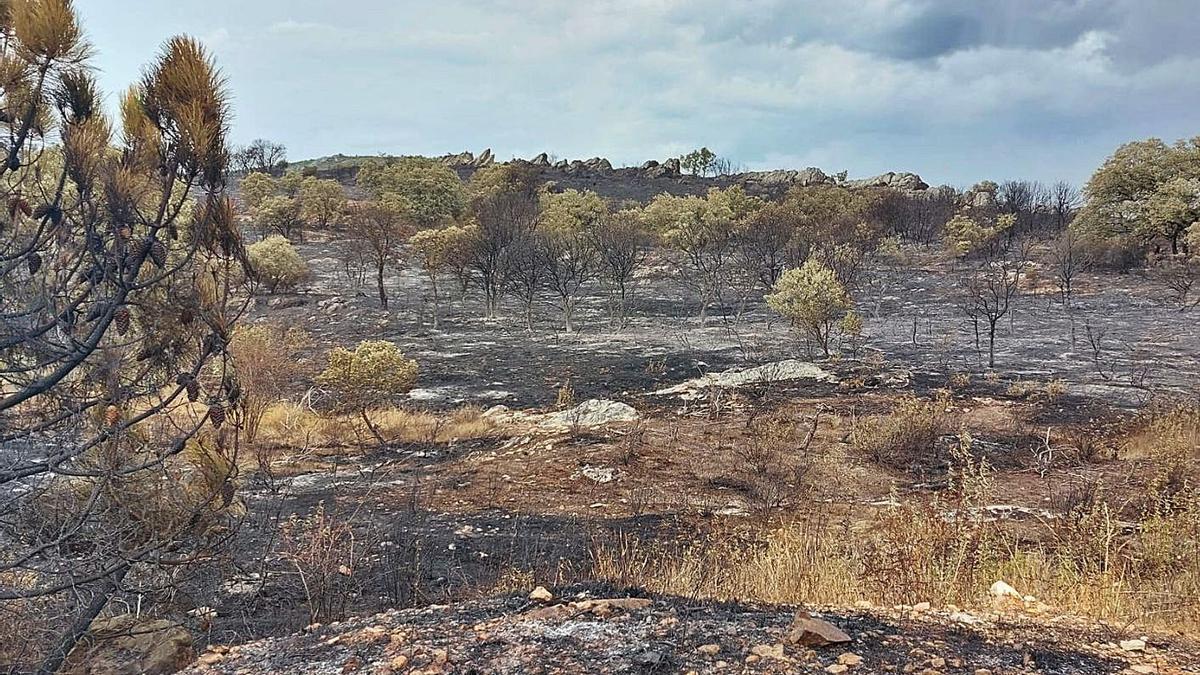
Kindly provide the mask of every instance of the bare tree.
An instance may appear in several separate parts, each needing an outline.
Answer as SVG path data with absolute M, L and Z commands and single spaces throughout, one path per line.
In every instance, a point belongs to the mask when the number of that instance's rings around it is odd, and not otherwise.
M 282 144 L 263 139 L 256 139 L 249 144 L 234 151 L 231 156 L 232 169 L 243 174 L 256 173 L 263 173 L 273 175 L 281 175 L 288 167 L 286 147 Z
M 1059 230 L 1065 230 L 1072 220 L 1080 205 L 1082 197 L 1079 189 L 1064 181 L 1058 181 L 1052 185 L 1049 192 L 1050 196 L 1050 211 L 1054 220 L 1054 226 Z
M 533 331 L 533 306 L 546 286 L 546 251 L 540 238 L 530 233 L 513 242 L 508 251 L 504 265 L 504 281 L 507 291 L 518 298 L 522 304 L 522 313 L 528 330 Z
M 172 38 L 138 85 L 121 102 L 124 136 L 116 153 L 99 92 L 86 63 L 90 50 L 71 4 L 63 0 L 30 0 L 6 4 L 0 27 L 5 76 L 2 118 L 5 162 L 0 168 L 4 210 L 0 218 L 0 555 L 0 611 L 19 611 L 22 602 L 37 601 L 25 640 L 42 664 L 16 664 L 15 669 L 54 673 L 111 599 L 127 592 L 153 593 L 151 567 L 167 565 L 177 573 L 210 554 L 228 536 L 240 438 L 236 400 L 240 389 L 226 349 L 234 322 L 245 304 L 232 301 L 238 280 L 250 274 L 229 201 L 225 196 L 227 100 L 219 74 L 200 45 L 189 38 Z M 0 643 L 0 655 L 14 644 L 11 635 Z M 53 138 L 62 140 L 59 151 L 49 149 Z
M 636 273 L 644 264 L 649 251 L 650 237 L 642 225 L 636 212 L 624 210 L 612 214 L 600 220 L 592 233 L 594 249 L 598 252 L 600 275 L 607 292 L 610 318 L 621 325 L 626 321 L 630 296 L 632 292 Z
M 996 333 L 998 322 L 1010 312 L 1012 302 L 1018 292 L 1023 265 L 1022 260 L 1005 257 L 998 257 L 986 260 L 970 275 L 966 287 L 967 298 L 965 308 L 968 315 L 975 322 L 977 341 L 979 336 L 978 322 L 983 321 L 986 325 L 988 341 L 988 367 L 995 368 L 995 349 Z
M 1051 251 L 1056 283 L 1058 288 L 1061 301 L 1066 307 L 1071 305 L 1074 289 L 1074 282 L 1078 274 L 1088 268 L 1091 262 L 1090 257 L 1081 245 L 1077 234 L 1067 228 L 1055 240 Z
M 535 194 L 525 190 L 503 190 L 478 198 L 472 206 L 475 223 L 467 253 L 468 265 L 472 272 L 473 280 L 484 291 L 486 316 L 493 319 L 498 315 L 501 296 L 507 285 L 508 267 L 515 251 L 531 234 L 537 221 L 538 203 Z
M 570 230 L 552 230 L 541 233 L 540 239 L 545 252 L 544 259 L 547 287 L 555 294 L 565 332 L 574 332 L 573 318 L 583 287 L 597 276 L 599 268 L 597 252 L 590 232 L 582 229 Z

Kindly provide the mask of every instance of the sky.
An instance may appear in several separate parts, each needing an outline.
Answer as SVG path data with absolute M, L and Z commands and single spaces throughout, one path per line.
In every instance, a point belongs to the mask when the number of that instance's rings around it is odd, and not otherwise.
M 77 0 L 109 101 L 136 79 L 169 36 L 186 32 L 207 44 L 228 80 L 234 107 L 233 142 L 263 137 L 286 144 L 292 161 L 334 154 L 442 154 L 490 149 L 501 159 L 546 153 L 568 159 L 604 156 L 618 166 L 671 157 L 703 145 L 747 169 L 815 167 L 860 177 L 891 171 L 916 171 L 932 184 L 969 185 L 978 180 L 1020 178 L 1081 183 L 1122 142 L 1154 136 L 1169 140 L 1200 135 L 1200 0 L 340 0 Z

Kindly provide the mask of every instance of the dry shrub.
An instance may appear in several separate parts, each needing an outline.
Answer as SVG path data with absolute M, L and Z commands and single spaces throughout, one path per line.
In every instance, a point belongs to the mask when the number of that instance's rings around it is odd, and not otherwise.
M 482 415 L 481 408 L 469 406 L 447 412 L 430 412 L 391 408 L 377 409 L 371 412 L 372 423 L 389 442 L 416 444 L 447 444 L 496 437 L 498 431 L 493 422 Z M 301 405 L 285 402 L 271 407 L 263 417 L 261 428 L 263 442 L 270 441 L 294 450 L 306 450 L 311 448 L 344 446 L 348 438 L 366 438 L 361 419 L 353 415 L 323 415 Z
M 789 500 L 806 497 L 811 488 L 808 481 L 813 465 L 808 453 L 817 430 L 820 417 L 818 412 L 811 420 L 803 424 L 782 416 L 768 417 L 752 427 L 744 440 L 734 451 L 737 460 L 736 471 L 746 487 L 750 498 L 757 507 L 766 509 L 777 508 Z
M 356 539 L 354 531 L 349 524 L 336 519 L 327 512 L 323 503 L 319 503 L 311 513 L 303 517 L 293 514 L 279 526 L 279 549 L 282 556 L 296 571 L 304 590 L 310 623 L 325 622 L 343 617 L 347 608 L 359 594 L 356 572 L 368 548 Z
M 947 413 L 948 402 L 943 398 L 932 400 L 923 400 L 913 397 L 906 397 L 900 401 L 890 414 L 855 420 L 850 436 L 850 443 L 854 450 L 870 458 L 880 465 L 899 470 L 912 470 L 916 468 L 941 466 L 942 459 L 937 440 L 950 428 Z
M 1164 504 L 1197 484 L 1200 479 L 1200 404 L 1181 404 L 1152 410 L 1135 421 L 1126 437 L 1122 453 L 1126 458 L 1145 460 L 1149 466 L 1146 483 L 1148 499 Z

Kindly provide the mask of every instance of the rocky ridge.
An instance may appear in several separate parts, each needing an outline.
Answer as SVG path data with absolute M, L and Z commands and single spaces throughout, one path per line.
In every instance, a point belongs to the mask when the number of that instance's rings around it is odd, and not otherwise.
M 883 608 L 861 604 L 852 609 L 779 607 L 693 601 L 675 597 L 631 597 L 603 584 L 564 589 L 558 595 L 540 587 L 527 595 L 513 595 L 454 605 L 391 611 L 371 617 L 312 627 L 300 634 L 237 646 L 209 648 L 187 672 L 191 675 L 289 673 L 315 675 L 351 673 L 611 673 L 615 672 L 746 673 L 966 673 L 972 675 L 1035 673 L 1050 675 L 1117 673 L 1136 674 L 1197 672 L 1200 662 L 1195 645 L 1171 638 L 1131 635 L 1115 627 L 1045 616 L 1035 603 L 973 614 L 953 607 L 933 608 L 929 603 Z
M 709 178 L 712 182 L 742 186 L 749 192 L 757 194 L 781 192 L 795 186 L 829 185 L 846 187 L 851 189 L 885 187 L 908 192 L 923 192 L 931 187 L 916 174 L 908 172 L 888 172 L 877 176 L 860 179 L 849 179 L 843 174 L 829 175 L 814 166 L 799 170 L 781 170 L 753 171 Z M 548 173 L 557 172 L 570 177 L 593 178 L 615 177 L 655 179 L 684 177 L 678 158 L 662 161 L 650 160 L 639 166 L 615 168 L 607 158 L 599 157 L 582 160 L 551 159 L 548 153 L 543 152 L 528 160 L 515 158 L 514 162 L 525 162 Z M 467 172 L 495 164 L 496 160 L 491 150 L 487 149 L 477 156 L 470 151 L 439 157 L 442 162 L 454 169 Z

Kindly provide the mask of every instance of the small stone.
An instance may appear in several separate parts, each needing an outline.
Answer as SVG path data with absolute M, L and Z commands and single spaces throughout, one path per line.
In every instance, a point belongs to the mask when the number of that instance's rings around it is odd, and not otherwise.
M 394 670 L 402 670 L 407 667 L 410 658 L 406 655 L 401 654 L 392 659 L 389 665 Z
M 1128 640 L 1122 640 L 1119 644 L 1120 649 L 1124 651 L 1137 652 L 1144 651 L 1146 647 L 1146 641 L 1139 639 L 1132 639 Z
M 839 656 L 838 661 L 840 664 L 851 667 L 860 665 L 863 660 L 861 656 L 851 652 L 846 652 Z
M 708 656 L 714 656 L 720 652 L 720 645 L 713 643 L 715 644 L 706 644 L 698 647 L 696 651 L 701 654 Z
M 930 667 L 939 669 L 945 667 L 946 663 L 945 659 L 941 657 L 933 657 L 930 661 Z
M 1158 672 L 1156 666 L 1149 664 L 1140 664 L 1136 665 L 1130 666 L 1131 671 L 1140 675 L 1152 675 Z
M 992 671 L 988 669 L 984 668 L 974 670 L 974 675 L 993 675 Z
M 850 636 L 829 622 L 814 618 L 804 612 L 798 612 L 787 632 L 784 639 L 788 644 L 817 647 L 835 644 L 842 644 L 852 642 Z
M 544 586 L 538 586 L 529 594 L 528 599 L 536 602 L 547 603 L 553 600 L 554 596 Z
M 1023 601 L 1023 596 L 1010 585 L 1003 581 L 996 581 L 990 588 L 990 594 L 997 599 L 1008 598 L 1014 598 Z
M 783 644 L 767 645 L 762 645 L 757 645 L 751 649 L 752 654 L 765 658 L 771 658 L 779 660 L 785 660 Z
M 919 612 L 929 611 L 931 608 L 931 603 L 927 602 L 921 602 L 913 606 L 913 610 Z
M 837 675 L 842 673 L 846 673 L 849 669 L 847 666 L 839 663 L 840 664 L 833 664 L 825 668 L 825 671 L 834 675 Z

